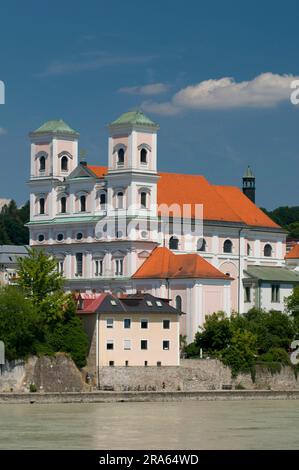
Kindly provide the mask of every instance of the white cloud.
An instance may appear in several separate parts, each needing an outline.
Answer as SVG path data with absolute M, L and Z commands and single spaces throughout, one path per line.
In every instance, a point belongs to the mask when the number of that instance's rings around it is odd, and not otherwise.
M 128 87 L 124 87 L 119 89 L 118 92 L 129 94 L 146 95 L 155 95 L 160 94 L 165 92 L 169 90 L 169 85 L 161 83 L 153 83 L 155 84 L 151 84 L 142 86 Z
M 209 79 L 187 87 L 177 92 L 172 98 L 170 102 L 157 103 L 150 101 L 143 103 L 143 108 L 154 113 L 170 115 L 177 114 L 184 110 L 193 109 L 223 109 L 247 107 L 254 107 L 259 108 L 272 107 L 284 101 L 290 100 L 291 90 L 290 86 L 292 81 L 299 78 L 292 75 L 284 75 L 274 74 L 269 72 L 260 75 L 249 81 L 237 82 L 232 78 L 226 77 L 219 79 Z
M 0 128 L 0 136 L 2 136 L 6 134 L 7 134 L 7 130 L 5 128 L 1 127 Z
M 83 61 L 81 56 L 78 60 L 65 62 L 59 61 L 55 61 L 49 64 L 44 71 L 43 71 L 36 75 L 41 78 L 45 77 L 65 75 L 73 73 L 88 71 L 110 66 L 121 65 L 141 64 L 149 62 L 157 57 L 156 56 L 134 55 L 129 56 L 121 55 L 113 55 L 102 52 L 92 52 L 90 53 L 80 54 L 84 57 Z

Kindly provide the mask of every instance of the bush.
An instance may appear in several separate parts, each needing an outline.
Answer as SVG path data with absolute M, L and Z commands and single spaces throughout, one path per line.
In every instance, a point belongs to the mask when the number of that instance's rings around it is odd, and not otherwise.
M 34 383 L 30 383 L 29 390 L 32 394 L 33 393 L 37 392 L 37 388 L 35 384 Z
M 198 345 L 194 342 L 186 346 L 185 345 L 184 351 L 186 358 L 197 357 L 198 357 L 200 353 L 200 349 Z
M 282 348 L 270 348 L 267 353 L 265 353 L 259 356 L 259 360 L 263 362 L 277 362 L 283 365 L 290 365 L 290 359 L 288 353 Z

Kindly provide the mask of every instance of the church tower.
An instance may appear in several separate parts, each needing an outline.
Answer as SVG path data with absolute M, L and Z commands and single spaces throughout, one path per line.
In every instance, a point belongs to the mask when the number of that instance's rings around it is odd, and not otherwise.
M 65 198 L 62 202 L 65 207 L 65 213 L 69 209 L 64 202 L 66 201 L 66 194 L 57 194 L 57 188 L 69 175 L 78 165 L 78 142 L 79 134 L 62 120 L 52 120 L 45 123 L 40 127 L 29 134 L 31 142 L 31 165 L 29 185 L 31 189 L 30 206 L 31 222 L 44 221 L 48 219 L 53 219 L 57 214 L 60 203 L 59 198 Z
M 254 204 L 255 202 L 255 188 L 256 190 L 255 183 L 255 177 L 249 165 L 243 177 L 243 192 Z
M 156 217 L 157 191 L 157 181 L 159 177 L 157 173 L 157 131 L 160 127 L 148 118 L 145 114 L 140 111 L 130 111 L 122 115 L 108 126 L 109 132 L 108 165 L 107 182 L 108 180 L 108 200 L 110 205 L 115 209 L 119 211 L 125 211 L 127 216 L 135 216 Z

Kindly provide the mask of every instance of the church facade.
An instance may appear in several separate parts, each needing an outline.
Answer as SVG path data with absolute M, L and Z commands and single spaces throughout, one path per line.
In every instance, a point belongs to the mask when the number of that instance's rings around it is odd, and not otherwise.
M 255 179 L 249 168 L 243 178 L 243 192 L 235 187 L 213 185 L 202 176 L 159 172 L 157 168 L 157 139 L 158 125 L 138 110 L 122 115 L 109 125 L 108 166 L 95 166 L 78 159 L 78 146 L 79 134 L 63 121 L 49 121 L 30 134 L 31 143 L 30 202 L 30 245 L 43 248 L 57 259 L 58 269 L 65 276 L 67 290 L 90 293 L 109 292 L 115 294 L 145 292 L 161 298 L 171 298 L 171 304 L 187 314 L 182 316 L 181 331 L 191 343 L 198 328 L 204 322 L 205 316 L 221 309 L 228 315 L 233 311 L 245 312 L 261 300 L 249 268 L 253 266 L 285 269 L 286 233 L 254 205 Z M 283 309 L 283 298 L 275 295 L 270 302 L 270 308 Z

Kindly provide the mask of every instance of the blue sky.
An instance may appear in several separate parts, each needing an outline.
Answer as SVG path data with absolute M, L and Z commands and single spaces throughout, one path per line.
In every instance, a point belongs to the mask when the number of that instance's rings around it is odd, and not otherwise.
M 280 205 L 298 205 L 299 133 L 299 107 L 289 102 L 289 75 L 299 77 L 298 49 L 299 45 L 298 2 L 289 0 L 283 2 L 257 1 L 213 1 L 188 0 L 184 2 L 175 0 L 127 1 L 29 1 L 3 0 L 0 9 L 0 79 L 6 84 L 6 103 L 0 106 L 0 197 L 13 197 L 20 204 L 28 198 L 29 152 L 28 132 L 50 119 L 62 118 L 80 133 L 80 147 L 86 150 L 88 163 L 107 164 L 107 135 L 106 124 L 125 111 L 140 107 L 159 124 L 158 157 L 159 170 L 202 174 L 215 184 L 239 185 L 246 166 L 250 163 L 257 177 L 257 204 L 270 209 Z

